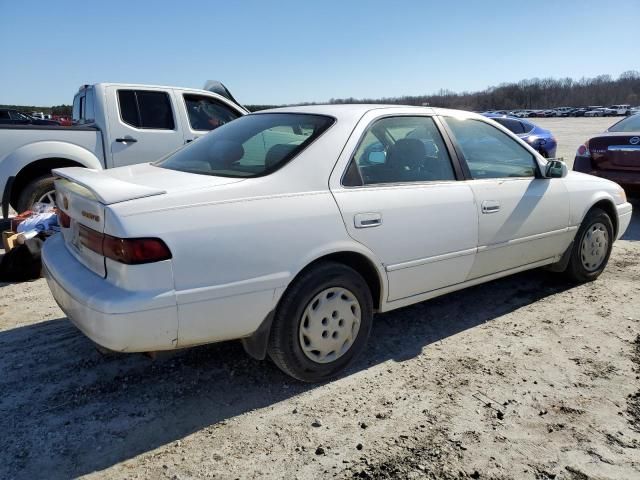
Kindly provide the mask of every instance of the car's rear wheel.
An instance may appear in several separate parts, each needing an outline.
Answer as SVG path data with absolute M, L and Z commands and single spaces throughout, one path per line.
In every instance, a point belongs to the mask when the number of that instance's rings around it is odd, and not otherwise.
M 16 211 L 19 213 L 31 209 L 34 203 L 38 202 L 47 203 L 55 203 L 55 189 L 53 176 L 49 174 L 37 178 L 28 183 L 23 189 L 18 198 L 16 206 Z
M 579 282 L 586 282 L 594 280 L 600 275 L 608 263 L 614 238 L 613 224 L 608 214 L 599 208 L 593 208 L 586 216 L 576 235 L 566 273 L 570 279 Z
M 305 382 L 315 382 L 329 379 L 345 368 L 365 347 L 371 328 L 373 312 L 372 296 L 367 284 L 360 274 L 348 266 L 333 261 L 316 265 L 302 274 L 286 291 L 278 307 L 271 330 L 268 349 L 269 355 L 279 368 L 292 377 Z

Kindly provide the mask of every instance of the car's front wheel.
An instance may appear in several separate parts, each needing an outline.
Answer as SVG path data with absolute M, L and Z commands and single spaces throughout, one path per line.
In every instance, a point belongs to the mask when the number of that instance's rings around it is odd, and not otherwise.
M 576 235 L 566 273 L 570 279 L 579 282 L 586 282 L 594 280 L 602 273 L 608 262 L 611 252 L 614 236 L 613 224 L 608 214 L 599 208 L 593 208 L 588 213 L 582 223 Z
M 366 282 L 358 272 L 343 264 L 332 262 L 323 262 L 307 270 L 288 288 L 280 302 L 271 329 L 268 350 L 269 355 L 279 368 L 296 379 L 307 382 L 323 381 L 332 377 L 345 368 L 365 347 L 372 326 L 373 304 L 370 290 Z

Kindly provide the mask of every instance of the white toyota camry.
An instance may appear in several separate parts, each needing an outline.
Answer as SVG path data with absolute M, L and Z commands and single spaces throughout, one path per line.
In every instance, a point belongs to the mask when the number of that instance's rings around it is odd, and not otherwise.
M 547 266 L 580 282 L 593 280 L 605 269 L 614 241 L 622 235 L 630 222 L 631 208 L 621 187 L 607 180 L 568 171 L 561 161 L 547 161 L 513 134 L 491 120 L 472 113 L 431 108 L 370 105 L 345 105 L 284 108 L 251 114 L 230 122 L 157 162 L 103 171 L 75 168 L 54 170 L 62 233 L 47 241 L 42 253 L 45 272 L 52 294 L 73 323 L 95 342 L 113 351 L 134 352 L 166 350 L 240 338 L 249 354 L 261 360 L 268 354 L 283 371 L 303 381 L 320 381 L 337 373 L 364 349 L 375 312 L 385 312 L 523 270 Z

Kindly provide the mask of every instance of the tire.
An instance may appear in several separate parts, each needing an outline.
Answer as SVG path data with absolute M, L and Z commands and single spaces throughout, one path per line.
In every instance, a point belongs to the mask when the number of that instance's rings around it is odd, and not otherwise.
M 364 349 L 370 333 L 373 315 L 373 305 L 371 293 L 367 284 L 360 274 L 348 266 L 334 262 L 323 262 L 305 272 L 287 289 L 277 309 L 271 329 L 268 347 L 269 356 L 283 372 L 303 382 L 320 382 L 331 378 L 347 367 Z M 358 328 L 357 315 L 358 311 L 360 315 Z
M 37 178 L 28 183 L 19 194 L 16 206 L 16 211 L 20 213 L 30 209 L 33 205 L 35 203 L 39 201 L 45 196 L 50 193 L 54 193 L 55 191 L 53 176 L 49 174 Z
M 599 208 L 594 208 L 588 212 L 577 233 L 573 245 L 569 262 L 565 273 L 570 280 L 580 283 L 593 281 L 602 273 L 606 266 L 610 256 L 614 238 L 613 224 L 608 214 Z

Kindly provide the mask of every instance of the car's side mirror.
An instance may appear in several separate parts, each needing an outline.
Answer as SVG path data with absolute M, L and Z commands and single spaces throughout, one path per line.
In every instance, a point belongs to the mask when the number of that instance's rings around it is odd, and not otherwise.
M 560 160 L 552 159 L 547 162 L 545 169 L 545 178 L 562 178 L 567 176 L 568 172 L 568 168 L 566 164 Z
M 384 151 L 373 151 L 368 154 L 368 159 L 367 159 L 369 164 L 384 164 L 386 160 L 386 155 Z

